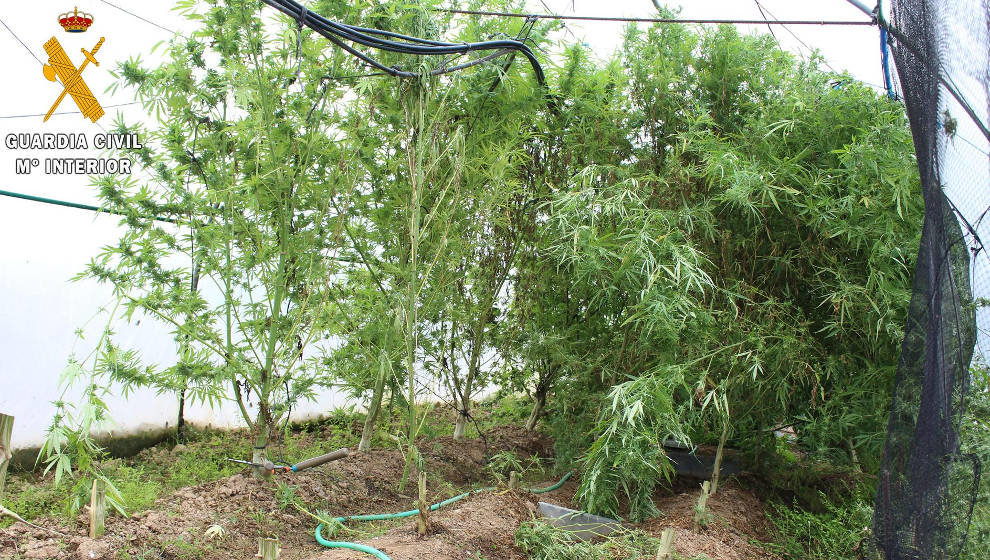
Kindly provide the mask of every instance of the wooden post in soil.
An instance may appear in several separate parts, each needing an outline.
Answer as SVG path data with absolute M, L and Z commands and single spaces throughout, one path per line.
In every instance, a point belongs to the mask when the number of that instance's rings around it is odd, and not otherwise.
M 256 556 L 264 560 L 278 560 L 280 553 L 279 539 L 275 538 L 271 538 L 259 537 L 258 542 L 259 550 Z
M 662 533 L 661 540 L 661 544 L 657 552 L 656 560 L 670 560 L 673 558 L 674 548 L 673 548 L 675 532 L 674 528 L 665 528 Z
M 724 448 L 727 439 L 729 427 L 728 419 L 726 418 L 723 425 L 723 430 L 718 445 L 713 469 L 711 489 L 710 495 L 714 496 L 717 491 L 719 480 Z
M 419 496 L 417 505 L 419 510 L 417 520 L 417 532 L 421 535 L 425 535 L 430 531 L 429 510 L 430 506 L 427 500 L 426 483 L 426 472 L 419 472 L 418 486 Z
M 698 533 L 703 525 L 707 524 L 706 513 L 707 501 L 709 496 L 711 485 L 710 481 L 704 481 L 702 485 L 702 490 L 695 508 L 694 517 L 694 531 Z
M 9 462 L 12 456 L 11 444 L 12 430 L 14 420 L 13 416 L 0 413 L 0 505 L 2 505 L 5 489 L 5 477 Z
M 89 513 L 90 519 L 90 530 L 89 535 L 91 539 L 97 539 L 103 536 L 105 532 L 106 500 L 106 489 L 105 482 L 100 479 L 94 479 L 92 487 L 90 509 Z

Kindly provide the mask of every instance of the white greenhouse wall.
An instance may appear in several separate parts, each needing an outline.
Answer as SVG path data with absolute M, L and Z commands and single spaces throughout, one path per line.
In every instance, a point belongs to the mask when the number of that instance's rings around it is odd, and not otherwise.
M 90 280 L 68 282 L 99 250 L 102 245 L 113 242 L 118 236 L 117 217 L 5 198 L 0 205 L 0 237 L 5 240 L 0 256 L 0 339 L 4 349 L 0 356 L 0 411 L 14 415 L 13 447 L 18 448 L 40 445 L 54 410 L 52 402 L 60 397 L 57 383 L 69 357 L 74 352 L 80 359 L 91 351 L 106 320 L 103 316 L 93 317 L 102 306 L 113 305 L 110 289 Z M 112 433 L 118 434 L 175 425 L 178 404 L 175 397 L 143 390 L 132 393 L 125 399 L 117 393 L 107 400 L 116 427 L 111 427 Z M 137 349 L 148 363 L 171 364 L 174 360 L 175 347 L 170 331 L 154 320 L 142 319 L 139 324 L 117 324 L 115 340 L 124 347 Z M 186 419 L 193 423 L 233 428 L 244 424 L 234 406 L 228 402 L 215 411 L 198 405 L 186 408 Z M 342 394 L 326 391 L 314 402 L 305 404 L 292 413 L 295 419 L 322 414 L 345 403 Z M 34 217 L 36 225 L 26 230 L 22 225 L 26 216 Z M 55 229 L 65 234 L 41 236 L 40 231 Z M 84 326 L 85 339 L 78 341 L 74 331 Z M 66 400 L 74 402 L 71 393 Z

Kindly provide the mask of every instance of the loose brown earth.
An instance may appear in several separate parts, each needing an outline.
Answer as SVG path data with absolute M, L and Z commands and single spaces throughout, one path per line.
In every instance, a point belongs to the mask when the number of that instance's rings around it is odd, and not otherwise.
M 404 463 L 398 451 L 374 450 L 352 456 L 315 470 L 262 482 L 243 474 L 179 490 L 157 501 L 153 509 L 125 518 L 109 516 L 106 536 L 96 542 L 87 538 L 84 524 L 69 525 L 45 518 L 37 524 L 64 533 L 64 537 L 19 523 L 0 531 L 0 558 L 104 560 L 143 559 L 147 560 L 255 558 L 258 536 L 278 536 L 284 560 L 367 560 L 372 557 L 360 552 L 324 549 L 313 538 L 314 519 L 292 507 L 280 507 L 276 492 L 278 481 L 294 486 L 301 501 L 326 510 L 331 515 L 393 512 L 412 508 L 413 497 L 395 491 Z M 482 557 L 488 560 L 521 560 L 527 557 L 514 543 L 514 534 L 521 523 L 535 516 L 537 499 L 572 508 L 577 482 L 573 479 L 558 490 L 540 495 L 502 491 L 481 493 L 437 511 L 431 517 L 432 533 L 424 537 L 417 535 L 413 518 L 363 527 L 352 523 L 356 530 L 385 532 L 377 536 L 344 533 L 337 538 L 364 543 L 382 550 L 394 560 L 416 559 L 459 560 Z M 676 528 L 676 550 L 688 559 L 703 553 L 714 560 L 769 559 L 777 558 L 750 540 L 767 538 L 763 505 L 753 494 L 730 482 L 708 501 L 712 522 L 698 534 L 691 530 L 696 491 L 693 485 L 680 484 L 684 490 L 659 492 L 655 500 L 663 515 L 638 525 L 631 525 L 658 537 L 666 526 Z M 460 491 L 489 484 L 481 464 L 486 453 L 484 442 L 474 439 L 456 441 L 446 436 L 418 442 L 433 489 L 431 500 L 438 501 Z M 488 455 L 503 450 L 516 451 L 521 457 L 550 456 L 552 444 L 548 437 L 508 425 L 488 434 Z M 148 453 L 149 460 L 167 460 L 168 452 Z M 554 481 L 525 481 L 534 486 L 548 485 Z

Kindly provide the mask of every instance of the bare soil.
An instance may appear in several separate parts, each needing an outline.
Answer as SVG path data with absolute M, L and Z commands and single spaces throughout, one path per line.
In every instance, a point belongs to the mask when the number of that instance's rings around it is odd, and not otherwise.
M 700 490 L 696 487 L 688 487 L 658 498 L 655 502 L 661 511 L 660 516 L 639 524 L 638 528 L 659 537 L 665 527 L 673 527 L 675 531 L 675 550 L 684 557 L 693 558 L 703 554 L 715 560 L 751 560 L 774 559 L 778 557 L 752 541 L 766 541 L 769 537 L 769 526 L 765 513 L 764 504 L 751 492 L 742 488 L 731 480 L 718 488 L 716 495 L 709 497 L 706 510 L 711 520 L 698 532 L 694 532 L 694 510 Z
M 324 549 L 313 539 L 314 519 L 279 500 L 278 483 L 291 485 L 301 501 L 332 515 L 393 512 L 413 508 L 413 483 L 403 495 L 396 488 L 404 465 L 399 451 L 375 449 L 303 473 L 277 476 L 271 480 L 255 480 L 246 473 L 179 490 L 157 501 L 152 509 L 129 517 L 109 516 L 106 537 L 96 541 L 87 538 L 83 515 L 75 525 L 46 518 L 36 521 L 40 526 L 65 533 L 65 537 L 19 523 L 0 531 L 0 558 L 32 558 L 58 560 L 189 559 L 254 559 L 259 536 L 278 536 L 284 560 L 370 559 L 365 553 Z M 353 528 L 382 535 L 344 534 L 338 538 L 365 543 L 382 550 L 394 560 L 414 559 L 459 560 L 482 557 L 488 560 L 521 560 L 527 557 L 514 543 L 514 534 L 521 523 L 535 516 L 537 499 L 572 508 L 577 482 L 575 477 L 558 490 L 537 496 L 526 493 L 499 491 L 477 494 L 431 514 L 432 533 L 422 537 L 415 532 L 414 518 Z M 730 482 L 708 503 L 713 519 L 699 534 L 691 530 L 693 509 L 698 493 L 691 487 L 658 493 L 657 502 L 663 516 L 635 526 L 658 537 L 665 527 L 676 527 L 676 551 L 689 558 L 704 553 L 714 560 L 769 559 L 776 558 L 750 540 L 767 538 L 763 504 L 751 493 Z M 487 434 L 487 445 L 479 439 L 434 438 L 418 442 L 430 479 L 433 502 L 464 490 L 490 484 L 483 467 L 484 458 L 502 450 L 514 450 L 522 458 L 551 456 L 553 443 L 547 436 L 506 425 Z M 168 460 L 170 453 L 147 453 L 148 460 Z M 550 481 L 526 481 L 535 486 L 551 485 Z

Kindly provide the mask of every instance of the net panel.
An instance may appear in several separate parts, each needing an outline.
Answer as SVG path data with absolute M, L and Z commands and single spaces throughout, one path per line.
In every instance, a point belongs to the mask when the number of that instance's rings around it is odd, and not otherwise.
M 990 208 L 990 149 L 984 125 L 988 112 L 988 71 L 990 64 L 990 0 L 895 0 L 891 5 L 890 22 L 893 52 L 902 95 L 912 128 L 926 211 L 907 324 L 894 390 L 886 443 L 878 483 L 874 519 L 874 534 L 881 552 L 888 560 L 957 558 L 965 547 L 980 477 L 982 459 L 960 445 L 959 430 L 964 419 L 972 366 L 984 361 L 990 316 L 979 300 L 990 296 L 990 262 L 982 239 L 990 240 L 990 224 L 984 219 Z

